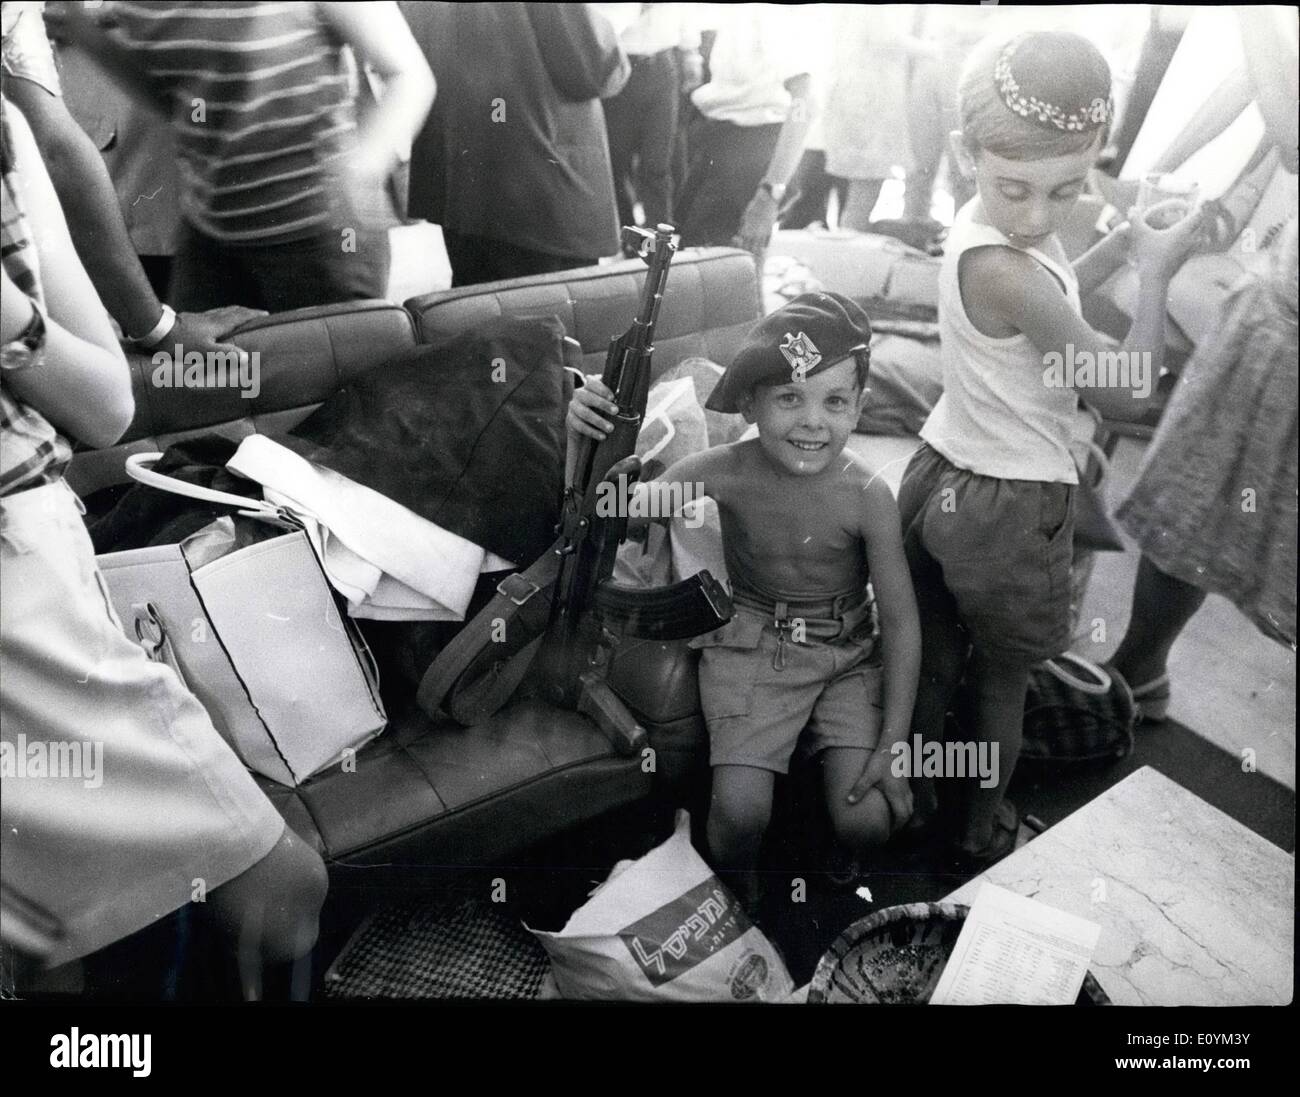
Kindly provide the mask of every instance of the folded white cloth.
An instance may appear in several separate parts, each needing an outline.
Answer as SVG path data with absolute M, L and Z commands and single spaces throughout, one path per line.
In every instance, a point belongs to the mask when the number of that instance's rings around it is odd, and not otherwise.
M 350 616 L 372 619 L 462 621 L 480 573 L 511 569 L 516 565 L 423 518 L 385 496 L 327 468 L 307 461 L 291 450 L 260 434 L 244 438 L 227 468 L 262 485 L 266 500 L 289 509 L 302 521 L 332 585 L 347 599 Z

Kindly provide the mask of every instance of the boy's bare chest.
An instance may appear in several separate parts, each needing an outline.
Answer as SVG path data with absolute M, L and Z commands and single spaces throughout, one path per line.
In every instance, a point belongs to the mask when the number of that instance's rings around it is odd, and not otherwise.
M 804 484 L 774 484 L 757 482 L 742 490 L 729 491 L 719 504 L 724 533 L 728 540 L 756 555 L 809 560 L 841 560 L 862 544 L 851 492 L 840 486 Z

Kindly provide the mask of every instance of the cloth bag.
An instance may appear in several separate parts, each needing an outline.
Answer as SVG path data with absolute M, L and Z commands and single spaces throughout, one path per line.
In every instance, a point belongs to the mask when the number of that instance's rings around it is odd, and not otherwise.
M 548 951 L 555 989 L 561 998 L 595 1000 L 727 1002 L 786 1001 L 793 990 L 792 980 L 778 953 L 691 845 L 689 813 L 678 811 L 673 836 L 641 858 L 618 864 L 606 881 L 557 933 L 529 929 Z
M 375 738 L 386 726 L 376 670 L 365 643 L 339 608 L 306 533 L 285 508 L 204 488 L 152 472 L 150 466 L 162 455 L 154 453 L 129 456 L 126 470 L 133 479 L 167 491 L 237 508 L 240 514 L 282 528 L 282 535 L 229 551 L 236 544 L 233 524 L 226 518 L 177 544 L 122 551 L 97 557 L 113 604 L 128 636 L 141 644 L 150 658 L 169 663 L 208 711 L 216 728 L 249 769 L 291 788 Z

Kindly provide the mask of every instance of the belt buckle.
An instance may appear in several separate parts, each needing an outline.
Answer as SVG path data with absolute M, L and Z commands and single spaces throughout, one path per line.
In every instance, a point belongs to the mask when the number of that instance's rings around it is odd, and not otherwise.
M 497 592 L 508 599 L 516 606 L 522 606 L 534 596 L 541 588 L 520 573 L 514 573 L 497 584 Z

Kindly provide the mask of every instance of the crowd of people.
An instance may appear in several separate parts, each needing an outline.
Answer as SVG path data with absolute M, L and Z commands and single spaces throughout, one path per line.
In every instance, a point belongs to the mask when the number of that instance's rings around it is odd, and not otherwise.
M 1090 36 L 999 21 L 996 8 L 647 4 L 3 3 L 3 357 L 0 383 L 3 734 L 111 738 L 116 778 L 97 794 L 92 834 L 79 795 L 5 779 L 4 915 L 7 935 L 36 944 L 43 919 L 62 927 L 51 960 L 78 958 L 189 902 L 196 877 L 210 890 L 206 907 L 236 948 L 250 997 L 277 964 L 303 989 L 326 887 L 325 867 L 268 802 L 178 678 L 125 638 L 106 603 L 77 498 L 63 479 L 75 444 L 111 445 L 130 425 L 134 406 L 122 345 L 239 352 L 228 340 L 240 324 L 265 313 L 386 295 L 390 227 L 412 217 L 440 225 L 456 286 L 593 265 L 618 253 L 620 223 L 674 223 L 685 246 L 736 245 L 761 257 L 776 229 L 821 223 L 870 232 L 885 182 L 904 176 L 903 221 L 946 235 L 938 305 L 945 386 L 895 500 L 870 468 L 840 459 L 863 402 L 872 325 L 857 303 L 827 293 L 802 297 L 756 325 L 719 386 L 716 407 L 757 424 L 758 438 L 693 456 L 655 481 L 666 490 L 701 481 L 717 501 L 738 613 L 726 632 L 702 643 L 701 688 L 715 774 L 709 853 L 747 891 L 770 813 L 773 783 L 810 727 L 839 838 L 865 850 L 909 830 L 943 828 L 952 852 L 975 870 L 1006 854 L 1020 822 L 1005 794 L 1015 766 L 1031 666 L 1067 648 L 1076 470 L 1069 446 L 1078 399 L 1128 420 L 1144 407 L 1127 388 L 1053 388 L 1042 384 L 1044 356 L 1060 348 L 1109 346 L 1083 317 L 1081 298 L 1128 262 L 1140 286 L 1123 350 L 1163 361 L 1170 282 L 1208 232 L 1203 212 L 1173 199 L 1170 228 L 1133 215 L 1072 262 L 1056 239 L 1098 163 L 1122 163 L 1168 56 L 1168 28 L 1153 19 L 1117 62 Z M 1296 225 L 1293 217 L 1270 272 L 1234 287 L 1214 336 L 1196 349 L 1120 517 L 1143 548 L 1130 628 L 1113 661 L 1155 718 L 1168 702 L 1168 651 L 1209 590 L 1222 594 L 1295 649 Z M 1296 172 L 1295 29 L 1253 11 L 1241 16 L 1243 105 L 1255 103 L 1286 170 Z M 1000 748 L 998 781 L 966 784 L 952 803 L 932 781 L 897 776 L 890 747 L 915 735 L 938 742 L 963 679 L 974 701 L 970 737 Z M 573 398 L 570 432 L 602 437 L 610 394 L 593 381 Z M 800 652 L 783 623 L 798 616 L 827 627 Z M 868 575 L 878 603 L 880 635 L 863 631 Z M 1242 486 L 1257 492 L 1259 521 L 1241 522 Z M 790 376 L 792 332 L 815 344 Z M 953 199 L 951 226 L 936 223 L 936 188 Z

